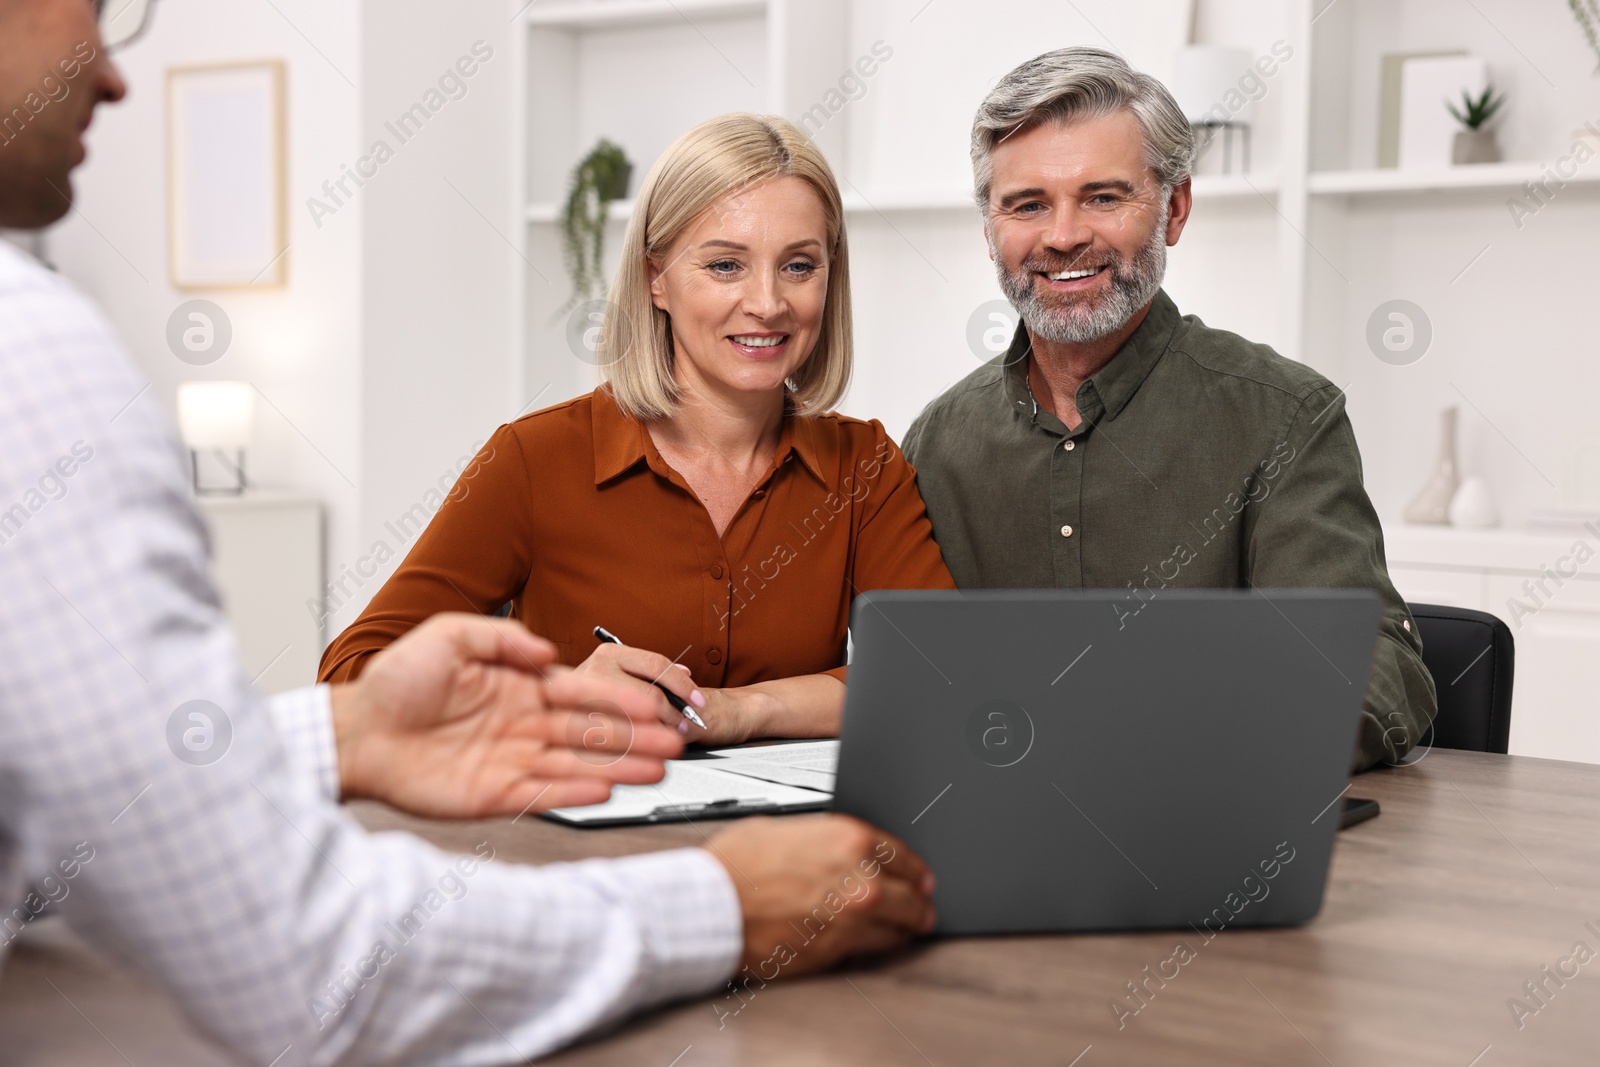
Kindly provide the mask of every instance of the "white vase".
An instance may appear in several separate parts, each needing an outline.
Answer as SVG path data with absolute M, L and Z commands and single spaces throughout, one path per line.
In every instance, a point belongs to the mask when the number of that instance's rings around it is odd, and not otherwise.
M 1458 409 L 1452 406 L 1442 410 L 1439 454 L 1433 475 L 1403 511 L 1403 518 L 1408 524 L 1447 525 L 1450 521 L 1449 508 L 1460 485 L 1457 460 L 1456 435 Z
M 1488 528 L 1498 525 L 1499 517 L 1489 485 L 1484 477 L 1474 476 L 1463 480 L 1449 507 L 1449 518 L 1452 526 L 1470 528 Z

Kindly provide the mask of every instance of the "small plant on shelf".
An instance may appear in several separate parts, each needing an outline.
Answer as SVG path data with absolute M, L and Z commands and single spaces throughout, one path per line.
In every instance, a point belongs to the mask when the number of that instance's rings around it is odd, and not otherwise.
M 1464 128 L 1456 134 L 1452 149 L 1452 163 L 1457 164 L 1474 164 L 1498 162 L 1501 157 L 1495 134 L 1487 125 L 1506 103 L 1504 93 L 1496 97 L 1492 85 L 1485 87 L 1481 94 L 1475 97 L 1469 92 L 1463 90 L 1460 109 L 1447 100 L 1445 104 L 1449 111 Z
M 565 263 L 574 291 L 563 311 L 569 310 L 584 300 L 599 297 L 605 290 L 602 260 L 609 201 L 626 198 L 633 166 L 621 148 L 610 140 L 602 139 L 573 169 L 570 188 L 561 214 Z
M 1464 90 L 1462 94 L 1462 108 L 1458 109 L 1454 104 L 1446 101 L 1446 106 L 1450 112 L 1466 129 L 1474 131 L 1480 130 L 1500 109 L 1505 102 L 1504 93 L 1495 98 L 1492 86 L 1486 86 L 1482 93 L 1476 98 Z

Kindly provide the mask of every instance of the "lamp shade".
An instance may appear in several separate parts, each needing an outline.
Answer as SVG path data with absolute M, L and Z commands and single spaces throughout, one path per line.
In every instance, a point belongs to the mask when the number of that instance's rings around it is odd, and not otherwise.
M 233 381 L 197 381 L 180 383 L 177 394 L 180 431 L 185 443 L 192 449 L 243 449 L 249 446 L 253 413 L 253 391 L 250 383 Z
M 1185 116 L 1193 124 L 1229 120 L 1248 124 L 1252 117 L 1253 101 L 1241 82 L 1252 68 L 1252 55 L 1245 49 L 1224 46 L 1196 44 L 1185 47 L 1177 55 L 1172 86 L 1173 95 Z

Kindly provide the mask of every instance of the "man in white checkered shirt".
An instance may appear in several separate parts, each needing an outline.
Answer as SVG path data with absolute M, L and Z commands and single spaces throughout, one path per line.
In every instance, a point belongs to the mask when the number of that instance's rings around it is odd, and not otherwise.
M 0 956 L 46 900 L 89 945 L 156 978 L 201 1029 L 253 1063 L 489 1064 L 536 1057 L 638 1007 L 713 990 L 745 966 L 782 961 L 783 976 L 817 970 L 855 952 L 890 949 L 932 926 L 931 873 L 902 843 L 840 815 L 738 824 L 701 848 L 533 869 L 447 854 L 409 835 L 366 833 L 336 801 L 366 795 L 427 816 L 482 817 L 604 799 L 612 781 L 656 781 L 682 741 L 656 722 L 655 689 L 550 670 L 553 648 L 510 621 L 442 615 L 398 642 L 351 686 L 303 690 L 266 701 L 250 689 L 209 576 L 207 535 L 193 503 L 181 449 L 146 385 L 97 310 L 75 288 L 0 241 Z M 0 227 L 37 229 L 66 214 L 83 132 L 97 103 L 120 100 L 125 88 L 100 39 L 97 0 L 0 0 Z M 610 739 L 631 735 L 632 754 L 584 761 L 563 740 L 580 702 L 604 698 L 616 708 Z M 795 955 L 789 926 L 870 863 L 867 892 Z M 225 759 L 202 765 L 180 757 L 195 730 L 231 730 Z

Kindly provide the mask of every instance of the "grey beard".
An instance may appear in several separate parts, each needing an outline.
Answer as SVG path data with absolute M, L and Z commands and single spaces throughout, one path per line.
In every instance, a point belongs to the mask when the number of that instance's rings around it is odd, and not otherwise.
M 1087 306 L 1080 303 L 1059 304 L 1037 289 L 1033 272 L 1025 267 L 1014 273 L 1008 272 L 995 255 L 997 272 L 1002 291 L 1033 334 L 1049 342 L 1082 344 L 1097 341 L 1122 329 L 1137 311 L 1154 297 L 1163 280 L 1166 263 L 1165 234 L 1169 212 L 1165 204 L 1149 241 L 1131 259 L 1113 263 L 1111 285 L 1102 299 Z

